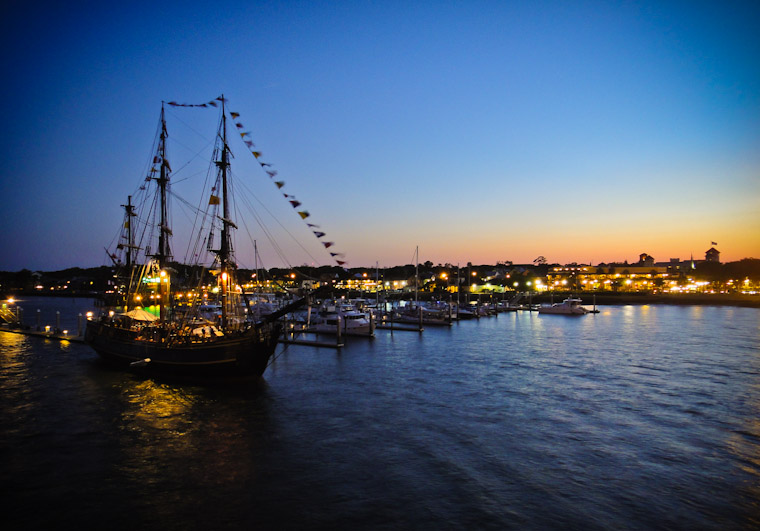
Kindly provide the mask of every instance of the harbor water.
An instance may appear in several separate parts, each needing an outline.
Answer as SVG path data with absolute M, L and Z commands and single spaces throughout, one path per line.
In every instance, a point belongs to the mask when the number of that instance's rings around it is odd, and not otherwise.
M 572 318 L 519 311 L 414 333 L 378 330 L 374 339 L 349 337 L 343 350 L 281 345 L 262 382 L 219 386 L 157 381 L 106 367 L 87 345 L 0 332 L 0 434 L 3 520 L 5 529 L 51 529 L 93 526 L 120 529 L 751 529 L 760 528 L 760 310 L 751 307 L 651 306 L 600 306 L 601 313 Z M 33 324 L 38 306 L 46 325 L 54 323 L 56 310 L 61 311 L 62 326 L 76 331 L 78 314 L 92 309 L 92 300 L 39 298 L 22 301 L 26 323 Z

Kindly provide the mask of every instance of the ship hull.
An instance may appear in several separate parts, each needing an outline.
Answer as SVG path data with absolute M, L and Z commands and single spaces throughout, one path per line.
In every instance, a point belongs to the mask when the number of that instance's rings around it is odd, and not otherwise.
M 146 340 L 139 337 L 131 330 L 118 327 L 106 322 L 89 321 L 86 329 L 85 340 L 101 358 L 114 365 L 138 370 L 142 372 L 178 376 L 188 376 L 204 378 L 243 378 L 260 377 L 264 372 L 276 348 L 281 331 L 281 325 L 275 322 L 248 329 L 244 332 L 212 340 L 176 341 L 169 347 L 159 341 Z

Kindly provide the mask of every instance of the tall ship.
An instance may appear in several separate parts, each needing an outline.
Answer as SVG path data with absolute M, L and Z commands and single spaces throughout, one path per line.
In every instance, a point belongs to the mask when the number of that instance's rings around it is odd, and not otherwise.
M 227 142 L 227 120 L 224 107 L 225 99 L 221 96 L 221 113 L 208 179 L 215 178 L 210 189 L 203 187 L 209 198 L 207 206 L 203 197 L 194 224 L 198 234 L 194 256 L 205 256 L 205 263 L 199 260 L 179 275 L 177 263 L 172 261 L 172 231 L 168 205 L 172 169 L 167 158 L 167 130 L 164 105 L 162 106 L 154 153 L 147 176 L 140 187 L 141 206 L 133 205 L 131 195 L 125 206 L 125 222 L 116 250 L 109 254 L 121 273 L 111 301 L 100 316 L 88 318 L 85 340 L 103 358 L 120 366 L 137 368 L 152 373 L 206 377 L 258 377 L 263 374 L 275 351 L 282 326 L 278 319 L 304 303 L 303 299 L 259 319 L 253 316 L 243 290 L 238 283 L 232 235 L 237 226 L 231 216 L 230 149 Z M 207 312 L 210 305 L 217 311 Z

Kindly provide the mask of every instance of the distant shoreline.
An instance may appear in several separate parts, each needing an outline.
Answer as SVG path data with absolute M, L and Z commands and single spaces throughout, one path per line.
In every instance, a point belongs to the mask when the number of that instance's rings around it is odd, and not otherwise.
M 530 299 L 533 304 L 560 302 L 571 295 L 576 296 L 581 299 L 584 306 L 591 306 L 595 303 L 600 306 L 611 305 L 647 305 L 652 304 L 675 305 L 722 306 L 748 307 L 760 308 L 760 296 L 756 295 L 732 294 L 677 294 L 661 293 L 657 294 L 637 293 L 589 292 L 559 292 L 549 293 L 545 292 L 538 294 L 534 293 Z M 99 298 L 99 294 L 89 293 L 31 293 L 17 292 L 10 296 L 19 297 Z M 394 294 L 388 297 L 388 300 L 396 300 L 414 298 L 414 293 Z M 440 294 L 420 293 L 419 300 L 441 299 L 446 300 Z M 464 293 L 460 295 L 463 301 L 467 294 L 471 301 L 477 300 L 477 295 Z M 490 294 L 480 294 L 480 300 L 485 301 L 490 300 Z M 493 294 L 493 299 L 502 301 L 502 294 Z M 374 298 L 374 294 L 363 292 L 364 298 Z M 520 303 L 527 303 L 529 297 L 525 296 L 521 299 Z M 504 300 L 508 300 L 513 297 L 508 293 Z M 356 292 L 352 289 L 350 295 L 356 296 Z

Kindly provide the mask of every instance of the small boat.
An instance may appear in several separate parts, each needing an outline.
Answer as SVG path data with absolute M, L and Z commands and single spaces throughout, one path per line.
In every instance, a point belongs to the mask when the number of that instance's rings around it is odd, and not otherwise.
M 584 315 L 590 312 L 582 306 L 581 307 L 582 300 L 578 298 L 569 297 L 562 302 L 553 304 L 550 306 L 541 306 L 538 310 L 539 314 L 546 314 L 569 315 L 575 316 L 576 315 Z

